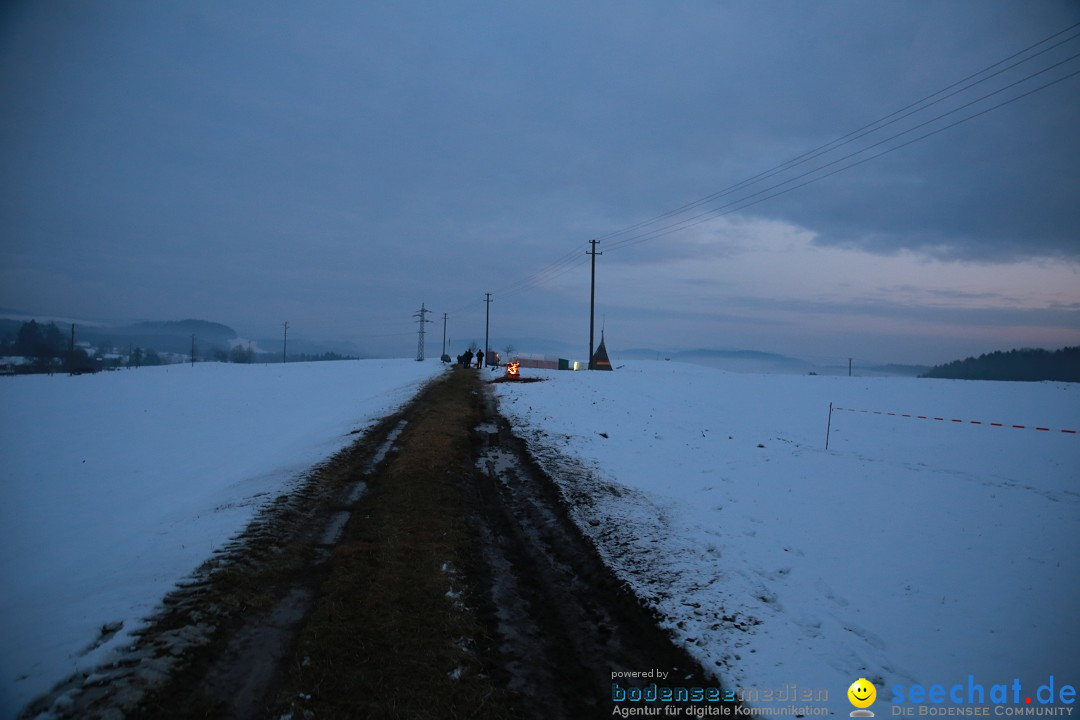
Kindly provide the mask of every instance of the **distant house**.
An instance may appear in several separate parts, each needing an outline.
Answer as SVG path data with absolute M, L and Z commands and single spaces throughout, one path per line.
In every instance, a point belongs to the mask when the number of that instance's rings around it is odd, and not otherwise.
M 17 373 L 22 368 L 28 367 L 32 365 L 32 359 L 19 356 L 6 356 L 0 358 L 0 374 L 5 375 L 12 375 Z

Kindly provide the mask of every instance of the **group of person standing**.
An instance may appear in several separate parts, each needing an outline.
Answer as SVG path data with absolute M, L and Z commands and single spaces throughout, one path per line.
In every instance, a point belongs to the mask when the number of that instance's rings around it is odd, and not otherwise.
M 472 367 L 474 355 L 471 349 L 466 351 L 463 355 L 458 356 L 459 365 L 460 364 L 465 367 Z M 483 367 L 484 354 L 482 350 L 477 350 L 475 357 L 475 367 L 479 368 Z

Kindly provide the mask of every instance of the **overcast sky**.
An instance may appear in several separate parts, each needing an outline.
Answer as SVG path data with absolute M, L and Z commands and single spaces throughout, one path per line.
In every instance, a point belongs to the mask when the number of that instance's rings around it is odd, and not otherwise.
M 8 2 L 0 12 L 0 307 L 36 314 L 102 320 L 201 318 L 229 324 L 245 336 L 274 335 L 289 320 L 291 337 L 349 339 L 370 353 L 408 356 L 416 351 L 414 314 L 423 301 L 433 312 L 431 355 L 439 353 L 444 312 L 454 353 L 484 334 L 484 293 L 491 292 L 492 345 L 502 348 L 505 338 L 548 338 L 588 347 L 589 239 L 598 238 L 597 323 L 604 321 L 609 348 L 745 348 L 821 357 L 935 363 L 998 349 L 1080 345 L 1080 74 L 1080 4 L 1073 0 L 908 2 L 633 1 L 571 2 L 64 2 Z M 875 126 L 786 170 L 782 164 L 883 118 L 892 124 Z M 678 209 L 755 177 L 758 181 L 685 210 Z

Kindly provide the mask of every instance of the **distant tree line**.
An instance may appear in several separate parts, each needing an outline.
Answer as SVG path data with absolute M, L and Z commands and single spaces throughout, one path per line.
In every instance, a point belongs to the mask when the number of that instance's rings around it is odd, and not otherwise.
M 256 354 L 250 345 L 235 345 L 231 350 L 227 351 L 220 349 L 215 349 L 211 355 L 212 359 L 218 362 L 229 362 L 243 364 L 250 364 L 256 362 Z
M 5 355 L 13 355 L 44 360 L 63 357 L 69 349 L 69 343 L 67 339 L 55 324 L 41 325 L 32 320 L 22 324 L 15 338 L 5 338 L 3 351 Z
M 228 351 L 218 349 L 214 350 L 211 355 L 212 359 L 219 362 L 228 362 L 244 364 L 261 363 L 279 363 L 283 359 L 279 353 L 258 353 L 249 345 L 237 345 Z M 288 355 L 288 362 L 306 362 L 352 360 L 357 358 L 343 355 L 333 352 L 326 352 L 319 354 L 313 354 L 303 353 Z
M 1080 346 L 1051 351 L 1040 349 L 1016 349 L 1006 352 L 998 351 L 937 366 L 920 377 L 931 378 L 1023 381 L 1053 381 L 1080 382 Z
M 107 353 L 108 357 L 102 357 L 77 345 L 73 346 L 71 335 L 63 332 L 55 323 L 40 324 L 32 320 L 22 324 L 15 335 L 8 335 L 0 340 L 0 356 L 7 358 L 21 358 L 22 362 L 5 362 L 5 372 L 24 373 L 66 372 L 77 373 L 96 372 L 105 368 L 152 366 L 167 363 L 155 350 L 136 347 L 129 350 L 126 362 L 119 354 Z
M 359 358 L 351 356 L 343 355 L 330 351 L 319 354 L 311 354 L 303 353 L 289 356 L 289 362 L 312 362 L 331 361 L 354 360 Z
M 0 357 L 6 358 L 0 366 L 0 371 L 7 374 L 18 373 L 71 372 L 75 373 L 92 372 L 108 368 L 154 366 L 185 360 L 176 353 L 160 353 L 154 349 L 129 345 L 125 352 L 113 352 L 113 342 L 107 339 L 98 341 L 99 348 L 86 350 L 86 342 L 73 346 L 71 334 L 66 334 L 54 323 L 40 324 L 33 320 L 21 324 L 16 332 L 7 331 L 5 337 L 0 338 Z M 236 345 L 227 350 L 217 347 L 208 348 L 202 354 L 195 350 L 196 360 L 208 360 L 246 364 L 281 362 L 282 358 L 279 353 L 258 353 L 250 343 Z M 289 362 L 331 361 L 357 359 L 333 352 L 318 354 L 305 353 L 289 355 Z
M 128 358 L 127 367 L 156 366 L 168 364 L 155 350 L 149 349 L 144 350 L 142 347 L 135 347 L 130 352 Z M 119 367 L 123 364 L 118 360 L 111 365 L 115 367 Z
M 55 323 L 43 325 L 33 320 L 22 324 L 14 337 L 8 336 L 0 344 L 0 355 L 25 358 L 28 362 L 20 366 L 21 372 L 50 372 L 55 371 L 88 372 L 100 370 L 100 363 L 83 349 L 71 346 L 70 336 L 65 336 Z

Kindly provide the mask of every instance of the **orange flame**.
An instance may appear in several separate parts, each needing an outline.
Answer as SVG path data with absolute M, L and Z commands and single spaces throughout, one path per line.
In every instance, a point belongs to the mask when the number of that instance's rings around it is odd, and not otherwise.
M 509 378 L 515 378 L 519 377 L 519 362 L 509 362 L 506 367 L 506 376 Z

